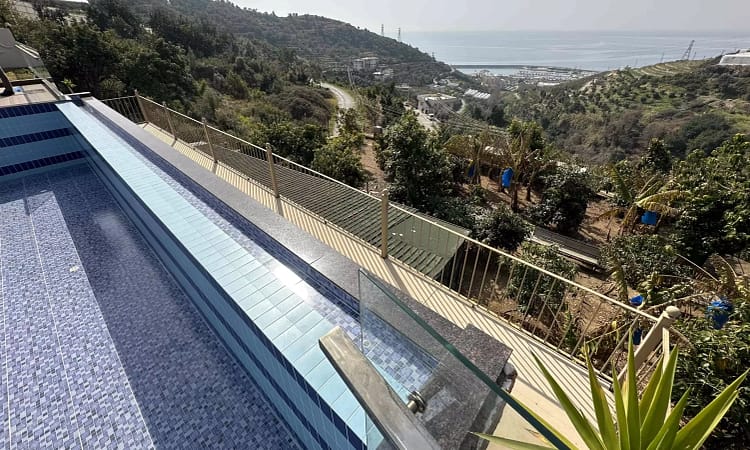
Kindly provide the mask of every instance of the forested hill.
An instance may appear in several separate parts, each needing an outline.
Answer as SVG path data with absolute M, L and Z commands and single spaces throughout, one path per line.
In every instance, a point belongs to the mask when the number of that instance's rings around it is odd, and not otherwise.
M 228 1 L 194 0 L 137 0 L 132 6 L 141 14 L 148 16 L 156 9 L 165 8 L 193 18 L 205 18 L 216 24 L 220 24 L 222 30 L 243 37 L 267 42 L 273 46 L 293 50 L 297 55 L 311 59 L 325 67 L 348 62 L 353 58 L 368 56 L 377 56 L 381 63 L 394 69 L 397 75 L 410 73 L 421 78 L 413 82 L 428 82 L 440 74 L 451 71 L 449 66 L 436 62 L 428 55 L 411 46 L 340 21 L 314 15 L 292 15 L 280 17 L 273 14 L 240 7 Z
M 506 115 L 534 120 L 540 123 L 556 146 L 580 155 L 589 160 L 604 162 L 640 154 L 653 137 L 663 139 L 671 152 L 678 158 L 695 149 L 712 150 L 736 133 L 750 134 L 750 67 L 717 66 L 717 58 L 703 61 L 679 61 L 635 69 L 625 69 L 606 73 L 552 87 L 521 87 L 518 91 L 504 95 L 501 101 L 505 106 Z

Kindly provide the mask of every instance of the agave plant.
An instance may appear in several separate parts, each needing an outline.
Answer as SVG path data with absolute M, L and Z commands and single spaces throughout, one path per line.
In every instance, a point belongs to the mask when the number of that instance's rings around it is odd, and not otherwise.
M 739 377 L 681 429 L 680 422 L 690 394 L 688 390 L 672 408 L 671 397 L 678 354 L 677 348 L 671 353 L 667 361 L 661 358 L 640 399 L 638 397 L 632 341 L 629 346 L 627 375 L 623 385 L 618 380 L 617 373 L 613 371 L 615 410 L 613 414 L 588 356 L 587 361 L 590 385 L 597 424 L 591 424 L 577 408 L 539 359 L 533 356 L 560 403 L 588 449 L 609 450 L 688 450 L 699 449 L 726 413 L 738 396 L 738 389 L 747 376 L 748 370 Z M 509 448 L 518 449 L 548 449 L 548 447 L 477 433 L 480 437 Z M 557 430 L 550 429 L 560 440 L 571 449 L 577 448 Z

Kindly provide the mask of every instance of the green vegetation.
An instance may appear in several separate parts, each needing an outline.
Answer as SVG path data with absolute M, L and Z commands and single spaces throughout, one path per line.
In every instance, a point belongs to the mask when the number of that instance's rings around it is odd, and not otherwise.
M 575 233 L 583 221 L 589 201 L 594 194 L 588 173 L 583 168 L 564 165 L 553 172 L 543 177 L 543 195 L 540 203 L 529 209 L 528 214 L 536 222 L 543 225 L 553 225 L 557 231 L 568 234 Z
M 356 112 L 350 109 L 343 113 L 339 122 L 339 136 L 333 137 L 323 146 L 316 150 L 311 168 L 354 187 L 360 188 L 367 181 L 368 177 L 362 165 L 360 155 L 360 148 L 364 142 L 364 136 L 359 126 Z
M 613 385 L 615 405 L 614 413 L 610 408 L 603 390 L 591 363 L 587 358 L 589 381 L 597 423 L 593 425 L 585 417 L 540 360 L 534 355 L 536 362 L 576 430 L 588 449 L 615 450 L 638 450 L 642 449 L 665 450 L 697 450 L 701 448 L 719 422 L 739 396 L 740 387 L 748 373 L 747 369 L 723 389 L 717 392 L 715 398 L 706 406 L 700 409 L 688 423 L 681 427 L 682 415 L 691 399 L 691 391 L 686 391 L 672 408 L 671 402 L 679 351 L 672 351 L 667 361 L 661 358 L 640 398 L 638 392 L 633 347 L 631 343 L 628 353 L 627 376 L 622 384 L 618 379 L 617 373 L 613 371 Z M 545 449 L 550 447 L 533 445 L 496 436 L 477 434 L 481 437 L 497 444 L 516 449 Z M 559 440 L 572 449 L 577 448 L 562 433 L 540 420 Z
M 519 270 L 512 275 L 508 281 L 508 294 L 516 300 L 528 313 L 536 315 L 540 313 L 545 313 L 553 317 L 563 304 L 563 300 L 567 286 L 559 282 L 553 277 L 534 271 L 529 274 L 525 271 Z M 578 271 L 575 264 L 560 256 L 556 247 L 539 244 L 527 240 L 521 247 L 521 259 L 567 279 L 573 279 Z M 545 301 L 547 306 L 543 307 Z
M 477 225 L 476 239 L 496 248 L 501 248 L 510 252 L 514 251 L 531 235 L 532 227 L 518 215 L 514 213 L 506 206 L 501 204 L 496 209 L 480 218 Z
M 737 132 L 750 133 L 750 69 L 738 67 L 716 66 L 716 59 L 698 62 L 692 61 L 669 63 L 641 69 L 628 69 L 606 73 L 552 87 L 524 86 L 516 93 L 509 93 L 498 100 L 505 108 L 505 116 L 537 121 L 543 126 L 551 142 L 558 147 L 600 163 L 614 161 L 642 153 L 646 149 L 653 138 L 663 139 L 668 151 L 680 157 L 696 149 L 713 149 Z
M 714 257 L 706 267 L 706 271 L 696 283 L 713 285 L 712 289 L 734 300 L 734 312 L 729 322 L 720 330 L 713 329 L 709 320 L 693 321 L 680 324 L 679 329 L 691 344 L 686 346 L 685 356 L 678 361 L 675 388 L 675 397 L 690 392 L 686 407 L 686 413 L 690 416 L 695 416 L 703 406 L 707 404 L 747 369 L 747 363 L 750 359 L 750 280 L 748 275 L 737 274 L 724 258 Z M 729 410 L 725 419 L 720 422 L 712 438 L 706 442 L 706 447 L 712 449 L 744 449 L 750 441 L 750 416 L 747 412 L 750 405 L 750 387 L 740 387 L 738 399 Z

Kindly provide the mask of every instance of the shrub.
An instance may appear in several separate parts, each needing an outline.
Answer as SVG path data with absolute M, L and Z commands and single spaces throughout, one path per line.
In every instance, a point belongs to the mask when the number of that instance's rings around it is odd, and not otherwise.
M 518 266 L 508 281 L 508 294 L 520 304 L 528 308 L 529 313 L 534 314 L 540 313 L 546 300 L 548 311 L 556 312 L 563 301 L 566 288 L 565 284 L 548 275 L 531 268 L 525 271 L 523 266 Z M 558 254 L 558 248 L 554 246 L 548 246 L 527 241 L 522 244 L 522 259 L 548 271 L 568 279 L 574 278 L 577 273 L 576 265 Z
M 498 208 L 480 218 L 477 227 L 477 239 L 493 247 L 497 247 L 511 252 L 516 250 L 527 237 L 531 234 L 532 228 L 529 224 L 518 215 L 514 213 L 506 206 L 501 204 Z
M 678 328 L 692 345 L 684 351 L 683 356 L 678 362 L 673 399 L 677 399 L 690 388 L 690 394 L 686 409 L 686 415 L 692 418 L 738 376 L 745 371 L 750 363 L 750 322 L 750 304 L 743 302 L 735 305 L 736 312 L 731 321 L 720 330 L 713 329 L 709 320 L 700 319 L 678 324 Z M 750 387 L 744 386 L 739 389 L 739 396 L 705 444 L 706 449 L 745 449 L 750 441 Z
M 689 269 L 682 265 L 677 263 L 675 253 L 662 237 L 655 235 L 631 235 L 617 237 L 601 249 L 602 258 L 610 270 L 621 267 L 628 286 L 635 289 L 654 274 L 670 276 L 678 276 L 689 275 Z M 671 284 L 675 281 L 666 279 L 663 284 Z

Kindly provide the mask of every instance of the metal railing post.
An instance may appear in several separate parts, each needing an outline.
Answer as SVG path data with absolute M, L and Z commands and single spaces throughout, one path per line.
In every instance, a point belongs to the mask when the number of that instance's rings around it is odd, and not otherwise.
M 663 338 L 663 330 L 668 330 L 671 326 L 681 315 L 679 308 L 672 306 L 668 306 L 660 316 L 658 320 L 643 340 L 634 355 L 635 370 L 638 370 L 648 358 L 651 353 L 656 350 Z M 618 378 L 622 384 L 627 373 L 627 367 L 619 373 Z
M 384 259 L 388 258 L 388 214 L 389 198 L 389 194 L 387 189 L 382 191 L 381 204 L 381 257 Z
M 209 135 L 208 128 L 205 118 L 202 118 L 201 120 L 203 127 L 206 140 L 210 155 L 213 160 L 214 166 L 215 167 L 217 163 L 217 158 L 216 158 L 212 142 Z
M 166 118 L 169 128 L 169 130 L 173 137 L 173 144 L 176 143 L 177 139 L 176 133 L 170 116 L 169 110 L 166 105 L 166 102 L 162 102 L 162 105 Z
M 144 122 L 148 123 L 149 122 L 145 109 L 143 105 L 142 100 L 138 92 L 138 90 L 134 90 L 134 95 L 136 99 L 137 104 L 140 110 L 142 116 L 144 120 Z
M 273 154 L 272 149 L 269 143 L 266 143 L 266 155 L 269 167 L 269 172 L 272 190 L 275 198 L 279 198 L 280 197 L 276 175 L 275 166 L 273 159 Z

